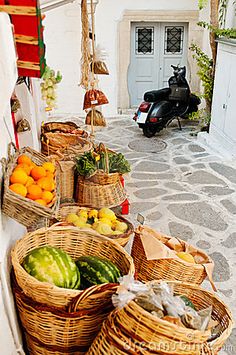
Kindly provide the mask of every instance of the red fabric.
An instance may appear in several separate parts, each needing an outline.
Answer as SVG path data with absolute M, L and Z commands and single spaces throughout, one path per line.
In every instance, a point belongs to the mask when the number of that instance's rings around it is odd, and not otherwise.
M 129 208 L 130 204 L 127 198 L 121 205 L 121 214 L 124 215 L 128 215 L 129 213 Z
M 12 121 L 14 130 L 15 142 L 16 148 L 19 149 L 19 144 L 18 135 L 16 129 L 16 124 L 15 115 L 13 111 L 12 113 Z

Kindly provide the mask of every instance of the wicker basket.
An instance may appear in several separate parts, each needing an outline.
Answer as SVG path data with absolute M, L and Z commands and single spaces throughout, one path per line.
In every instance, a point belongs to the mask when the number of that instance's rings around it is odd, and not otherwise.
M 107 238 L 102 236 L 90 229 L 79 229 L 75 227 L 67 226 L 57 226 L 55 225 L 49 228 L 43 228 L 27 234 L 20 240 L 16 242 L 15 246 L 11 252 L 12 262 L 17 282 L 19 286 L 27 296 L 31 297 L 35 301 L 52 306 L 65 308 L 75 296 L 83 294 L 81 290 L 65 289 L 54 286 L 45 282 L 40 282 L 36 279 L 27 273 L 21 265 L 26 255 L 33 249 L 41 246 L 48 245 L 54 246 L 62 249 L 75 259 L 82 255 L 95 255 L 108 258 L 118 266 L 123 274 L 135 272 L 132 259 L 124 250 L 121 246 Z M 95 306 L 94 301 L 91 305 L 91 298 L 87 297 L 88 304 L 85 308 L 90 308 Z
M 57 212 L 60 203 L 59 186 L 60 186 L 59 179 L 57 171 L 55 176 L 56 182 L 55 195 L 52 201 L 49 206 L 45 207 L 29 199 L 19 195 L 15 193 L 9 189 L 10 181 L 10 177 L 13 171 L 17 164 L 17 160 L 20 155 L 24 154 L 28 156 L 32 161 L 38 165 L 40 165 L 48 161 L 47 157 L 28 147 L 18 150 L 17 151 L 13 143 L 15 150 L 15 153 L 11 156 L 9 148 L 9 154 L 8 161 L 4 161 L 5 166 L 4 179 L 4 188 L 3 199 L 2 212 L 27 227 L 30 226 L 36 225 L 42 220 L 44 224 L 46 220 L 52 218 Z
M 132 248 L 131 254 L 134 260 L 135 267 L 136 273 L 137 278 L 142 281 L 149 281 L 155 279 L 171 280 L 175 280 L 195 284 L 201 284 L 207 276 L 207 271 L 203 264 L 191 264 L 186 262 L 179 258 L 175 259 L 171 258 L 160 259 L 154 260 L 147 260 L 146 254 L 143 245 L 141 238 L 142 232 L 143 227 L 146 231 L 148 235 L 149 231 L 160 241 L 167 241 L 171 239 L 171 237 L 166 236 L 155 231 L 150 228 L 145 226 L 140 228 L 135 231 L 135 235 L 133 243 Z M 206 264 L 211 264 L 213 269 L 214 264 L 212 259 L 206 254 L 202 251 L 197 249 L 201 255 L 204 259 Z M 177 238 L 184 247 L 187 243 Z M 215 287 L 211 281 L 213 288 Z
M 117 215 L 117 219 L 122 222 L 124 222 L 128 225 L 128 229 L 125 233 L 118 235 L 114 235 L 109 236 L 105 236 L 115 241 L 123 247 L 127 244 L 134 231 L 134 227 L 133 226 L 128 220 L 119 215 Z M 58 211 L 57 220 L 60 221 L 65 222 L 66 218 L 69 213 L 73 213 L 77 214 L 80 210 L 86 209 L 84 208 L 75 203 L 73 204 L 67 203 L 69 204 L 64 204 L 60 205 L 60 207 Z
M 218 338 L 211 342 L 206 342 L 210 335 L 210 331 L 199 331 L 177 326 L 165 320 L 159 319 L 143 309 L 133 301 L 120 310 L 116 310 L 110 314 L 104 323 L 101 331 L 96 338 L 88 352 L 87 355 L 98 355 L 149 354 L 191 355 L 209 354 L 216 355 L 223 345 L 231 333 L 233 325 L 232 314 L 228 308 L 216 295 L 205 290 L 195 285 L 173 281 L 168 283 L 173 286 L 176 295 L 185 295 L 192 301 L 198 310 L 213 306 L 212 318 L 217 321 L 220 325 L 221 330 Z
M 41 149 L 42 153 L 49 156 L 52 155 L 58 155 L 60 159 L 62 155 L 67 158 L 72 158 L 72 159 L 76 156 L 82 155 L 86 152 L 88 152 L 93 149 L 92 143 L 86 139 L 82 138 L 79 136 L 66 133 L 54 133 L 50 132 L 46 135 L 53 135 L 54 139 L 41 140 Z
M 107 173 L 102 170 L 97 170 L 97 172 L 95 174 L 88 178 L 86 178 L 86 180 L 96 184 L 102 185 L 113 184 L 117 183 L 120 179 L 120 174 L 118 173 Z
M 108 207 L 113 207 L 118 206 L 125 201 L 127 197 L 124 189 L 120 181 L 120 180 L 113 184 L 102 185 L 93 183 L 79 175 L 77 183 L 75 200 L 80 206 L 84 206 L 97 208 Z
M 117 291 L 117 285 L 113 284 L 106 284 L 92 287 L 73 299 L 66 310 L 45 305 L 34 301 L 23 293 L 13 275 L 12 280 L 12 286 L 21 325 L 26 341 L 27 347 L 31 355 L 34 354 L 85 354 L 100 329 L 103 322 L 114 308 L 111 301 L 111 296 Z
M 74 199 L 73 198 L 74 192 L 75 170 L 75 162 L 71 160 L 65 161 L 67 160 L 58 160 L 58 170 L 60 182 L 60 188 L 61 186 L 60 193 L 61 201 L 70 200 Z
M 76 124 L 74 122 L 68 121 L 64 122 L 56 121 L 52 121 L 44 123 L 43 123 L 41 127 L 41 132 L 42 134 L 48 132 L 61 132 L 68 133 L 77 132 L 74 134 L 80 135 L 82 139 L 83 138 L 87 138 L 88 137 L 88 133 L 82 129 Z

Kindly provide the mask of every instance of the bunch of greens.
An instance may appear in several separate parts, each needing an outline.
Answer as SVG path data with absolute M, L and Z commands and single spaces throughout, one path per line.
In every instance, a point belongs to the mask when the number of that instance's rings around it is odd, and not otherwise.
M 84 176 L 89 177 L 94 174 L 97 169 L 96 159 L 92 152 L 88 152 L 86 153 L 85 153 L 81 156 L 77 158 L 76 159 L 76 167 L 78 174 Z
M 112 173 L 117 172 L 121 174 L 124 174 L 130 172 L 131 170 L 129 162 L 125 159 L 124 155 L 121 153 L 116 154 L 108 153 L 109 161 L 109 172 Z
M 101 170 L 106 171 L 106 152 L 94 153 L 89 152 L 82 155 L 82 156 L 76 159 L 76 166 L 78 174 L 84 176 L 89 177 L 93 175 L 97 170 Z M 130 165 L 121 152 L 117 154 L 108 152 L 108 163 L 109 169 L 108 173 L 112 173 L 117 172 L 123 174 L 130 172 Z

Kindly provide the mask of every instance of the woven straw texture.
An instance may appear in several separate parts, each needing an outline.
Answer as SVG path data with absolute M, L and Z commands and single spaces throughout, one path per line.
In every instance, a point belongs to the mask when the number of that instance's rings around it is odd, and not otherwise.
M 140 234 L 135 231 L 135 235 L 132 247 L 131 255 L 132 255 L 134 261 L 136 274 L 137 278 L 142 281 L 149 281 L 154 279 L 161 280 L 159 279 L 168 280 L 174 280 L 196 284 L 200 285 L 203 282 L 207 275 L 206 271 L 203 265 L 199 264 L 192 264 L 184 262 L 181 258 L 175 259 L 167 259 L 147 260 L 145 252 L 140 236 Z M 155 232 L 156 237 L 160 240 L 164 239 L 167 241 L 171 237 L 167 237 L 162 234 Z M 201 255 L 205 257 L 206 262 L 213 264 L 213 261 L 206 254 L 200 251 Z
M 124 189 L 119 179 L 115 184 L 110 184 L 102 185 L 93 183 L 81 176 L 78 177 L 76 192 L 76 201 L 79 205 L 97 208 L 108 207 L 113 207 L 118 206 L 125 201 L 127 197 Z
M 61 201 L 70 200 L 74 199 L 73 198 L 74 192 L 75 170 L 75 165 L 74 161 L 70 160 L 66 161 L 62 160 L 58 160 L 58 170 L 60 182 L 60 188 L 61 186 L 60 193 Z
M 233 325 L 232 314 L 224 303 L 215 295 L 195 285 L 173 281 L 168 283 L 173 285 L 175 294 L 187 296 L 194 304 L 198 310 L 213 306 L 212 318 L 221 325 L 221 329 L 219 337 L 215 340 L 209 343 L 206 342 L 210 335 L 210 331 L 199 331 L 181 327 L 164 320 L 157 318 L 143 309 L 133 301 L 120 310 L 116 310 L 110 314 L 104 323 L 101 331 L 96 338 L 88 352 L 87 355 L 112 354 L 112 355 L 131 354 L 158 354 L 181 355 L 194 355 L 207 354 L 216 355 L 223 345 L 231 333 Z
M 119 244 L 124 247 L 128 242 L 134 232 L 134 228 L 132 224 L 126 219 L 121 216 L 117 215 L 117 219 L 122 222 L 124 222 L 128 225 L 128 229 L 125 233 L 118 235 L 107 235 L 106 237 L 115 241 Z M 67 203 L 69 204 L 61 204 L 59 209 L 58 211 L 57 220 L 60 221 L 65 222 L 66 218 L 69 213 L 73 213 L 77 214 L 80 210 L 86 209 L 75 203 L 73 204 Z
M 78 125 L 73 122 L 69 121 L 63 122 L 55 121 L 51 121 L 49 122 L 43 123 L 41 127 L 41 133 L 60 131 L 59 132 L 69 133 L 74 132 L 76 131 L 78 135 L 80 132 L 80 136 L 83 138 L 87 138 L 88 137 L 88 133 L 82 129 L 80 129 Z
M 102 185 L 113 184 L 117 183 L 120 179 L 120 174 L 118 173 L 107 173 L 102 170 L 97 170 L 97 171 L 95 174 L 88 178 L 85 179 L 88 181 L 93 182 L 93 183 Z
M 17 284 L 13 276 L 12 286 L 23 333 L 26 338 L 27 346 L 31 354 L 84 354 L 88 349 L 100 329 L 103 322 L 114 308 L 111 301 L 111 296 L 117 291 L 117 284 L 108 284 L 91 287 L 83 292 L 72 300 L 67 309 L 63 310 L 55 307 L 50 307 L 41 303 L 35 302 L 24 294 Z
M 67 226 L 59 226 L 55 225 L 49 228 L 43 228 L 27 234 L 21 239 L 17 241 L 11 253 L 12 263 L 18 285 L 26 295 L 30 297 L 35 301 L 43 303 L 52 306 L 65 308 L 75 296 L 80 295 L 83 291 L 60 288 L 45 282 L 40 282 L 36 279 L 27 273 L 21 265 L 26 255 L 35 248 L 46 245 L 50 245 L 62 249 L 70 255 L 74 260 L 83 255 L 93 255 L 103 257 L 111 260 L 120 269 L 123 274 L 134 273 L 134 268 L 132 259 L 124 250 L 121 246 L 107 238 L 102 236 L 90 229 L 79 229 L 75 227 Z M 86 300 L 89 303 L 84 308 L 89 308 L 94 305 L 88 296 Z
M 17 164 L 17 160 L 20 155 L 24 154 L 31 158 L 32 161 L 38 165 L 41 165 L 49 160 L 47 157 L 36 151 L 28 147 L 19 150 L 14 154 L 9 156 L 4 177 L 4 188 L 3 199 L 2 212 L 27 227 L 35 225 L 41 220 L 45 221 L 48 218 L 52 218 L 56 213 L 59 206 L 60 200 L 60 193 L 59 195 L 60 188 L 60 184 L 58 174 L 56 170 L 56 182 L 55 195 L 52 201 L 49 206 L 45 207 L 29 199 L 19 195 L 15 193 L 9 189 L 10 181 L 10 177 L 13 171 Z
M 42 136 L 41 145 L 41 149 L 42 153 L 49 156 L 52 155 L 58 155 L 60 159 L 62 155 L 68 159 L 69 158 L 73 159 L 76 156 L 82 155 L 86 152 L 88 152 L 93 149 L 92 143 L 86 139 L 80 137 L 76 135 L 67 133 L 58 133 L 48 132 L 47 135 L 47 139 Z M 48 136 L 54 137 L 49 139 Z

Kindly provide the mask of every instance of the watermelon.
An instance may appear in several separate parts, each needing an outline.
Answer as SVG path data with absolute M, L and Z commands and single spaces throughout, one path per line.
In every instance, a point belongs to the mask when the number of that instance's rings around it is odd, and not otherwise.
M 120 270 L 109 260 L 95 256 L 82 256 L 76 260 L 76 264 L 79 270 L 81 277 L 81 283 L 85 289 L 86 288 L 95 285 L 106 283 L 117 283 L 118 279 L 121 275 Z
M 23 268 L 32 276 L 38 280 L 43 282 L 47 282 L 56 286 L 63 288 L 74 289 L 78 289 L 80 286 L 80 274 L 78 269 L 75 263 L 69 255 L 61 249 L 49 246 L 44 246 L 32 250 L 25 258 L 22 264 Z

